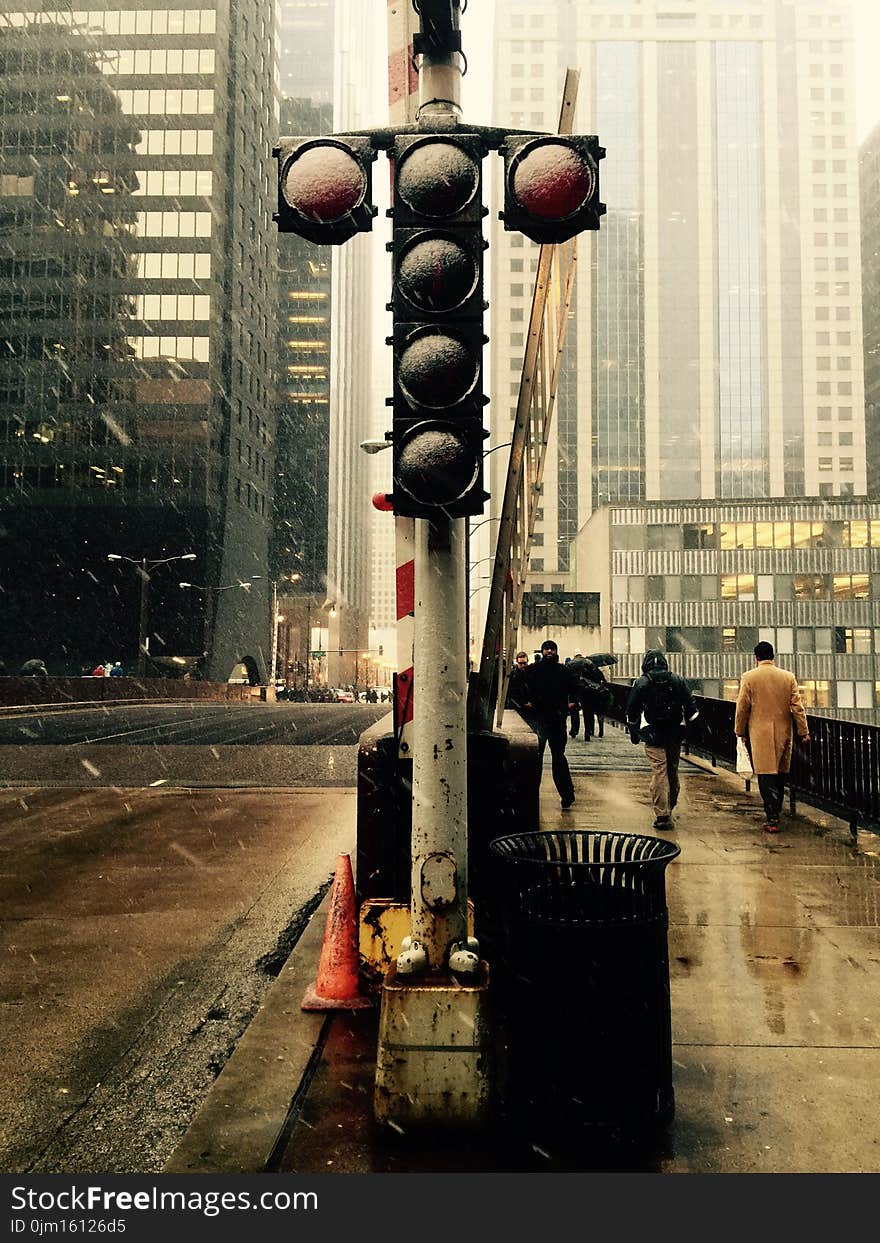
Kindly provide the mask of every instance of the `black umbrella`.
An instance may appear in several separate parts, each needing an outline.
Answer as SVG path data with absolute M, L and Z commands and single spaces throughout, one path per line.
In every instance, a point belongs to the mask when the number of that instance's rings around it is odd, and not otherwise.
M 598 667 L 605 666 L 609 666 L 618 663 L 618 658 L 614 655 L 610 653 L 598 653 L 587 656 L 587 659 Z

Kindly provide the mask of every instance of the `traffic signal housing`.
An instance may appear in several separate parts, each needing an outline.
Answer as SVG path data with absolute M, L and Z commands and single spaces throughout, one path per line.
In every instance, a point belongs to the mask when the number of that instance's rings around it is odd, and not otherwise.
M 482 390 L 483 302 L 482 162 L 487 150 L 477 135 L 442 134 L 398 135 L 394 143 L 393 254 L 393 294 L 389 307 L 394 312 L 394 376 L 392 441 L 394 512 L 400 515 L 428 518 L 441 514 L 457 517 L 481 513 L 486 496 L 483 487 L 484 396 Z
M 584 230 L 597 230 L 606 208 L 599 200 L 599 160 L 606 155 L 596 136 L 545 136 L 509 135 L 503 149 L 505 164 L 504 183 L 505 203 L 501 218 L 507 231 L 519 231 L 535 242 L 543 244 L 563 243 Z
M 376 153 L 367 137 L 355 135 L 335 135 L 331 137 L 304 137 L 282 138 L 272 152 L 278 162 L 278 211 L 272 215 L 280 232 L 290 232 L 316 244 L 342 244 L 360 231 L 370 231 L 377 210 L 372 202 L 371 172 Z

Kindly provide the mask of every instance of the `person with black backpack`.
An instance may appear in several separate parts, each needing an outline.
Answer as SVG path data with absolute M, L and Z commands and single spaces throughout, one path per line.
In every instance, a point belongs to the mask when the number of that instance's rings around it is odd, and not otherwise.
M 677 803 L 680 786 L 678 772 L 684 728 L 699 716 L 695 701 L 683 678 L 670 671 L 665 657 L 660 650 L 648 650 L 642 664 L 642 676 L 633 683 L 627 705 L 626 718 L 631 740 L 634 745 L 645 744 L 645 752 L 652 769 L 650 791 L 655 818 L 653 828 L 666 830 L 674 826 L 670 815 Z

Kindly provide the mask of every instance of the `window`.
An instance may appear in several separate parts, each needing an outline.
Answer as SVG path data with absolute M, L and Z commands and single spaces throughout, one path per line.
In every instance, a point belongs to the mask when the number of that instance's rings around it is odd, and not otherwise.
M 721 692 L 723 700 L 735 702 L 738 696 L 739 690 L 739 681 L 734 679 L 726 679 L 722 684 Z
M 830 695 L 829 682 L 825 680 L 807 680 L 800 683 L 802 700 L 806 708 L 825 707 L 830 707 Z
M 721 600 L 755 601 L 755 576 L 751 574 L 738 574 L 736 575 L 722 575 L 720 580 Z
M 819 574 L 802 574 L 794 576 L 794 593 L 795 599 L 830 599 L 826 576 Z
M 662 601 L 666 599 L 665 580 L 664 576 L 658 575 L 650 575 L 645 577 L 645 597 L 647 601 Z
M 676 550 L 682 548 L 682 531 L 681 527 L 665 524 L 649 524 L 647 526 L 647 549 Z
M 749 549 L 755 547 L 755 535 L 753 523 L 720 523 L 720 548 L 725 549 Z
M 683 547 L 687 549 L 699 549 L 714 548 L 718 546 L 715 524 L 709 523 L 701 524 L 685 524 L 682 529 Z
M 867 521 L 857 520 L 843 523 L 843 547 L 859 548 L 868 546 L 869 526 Z
M 612 628 L 612 650 L 616 653 L 625 654 L 629 654 L 629 632 L 628 628 Z
M 824 547 L 824 524 L 820 522 L 794 522 L 793 527 L 793 547 Z
M 871 632 L 869 628 L 858 628 L 836 627 L 834 631 L 835 641 L 835 649 L 836 653 L 855 654 L 869 654 L 871 650 Z
M 865 573 L 860 574 L 847 574 L 833 575 L 833 594 L 835 600 L 860 599 L 868 599 L 870 595 L 869 576 Z

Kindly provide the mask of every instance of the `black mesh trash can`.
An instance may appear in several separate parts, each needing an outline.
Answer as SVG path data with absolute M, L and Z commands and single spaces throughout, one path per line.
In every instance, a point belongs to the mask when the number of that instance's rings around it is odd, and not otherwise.
M 633 1139 L 664 1128 L 674 1113 L 665 868 L 681 852 L 675 843 L 652 837 L 612 832 L 560 831 L 519 834 L 496 839 L 490 845 L 495 881 L 495 903 L 503 930 L 503 1006 L 506 1016 L 509 1080 L 508 1100 L 512 1112 L 533 1128 L 582 1128 L 623 1139 Z

